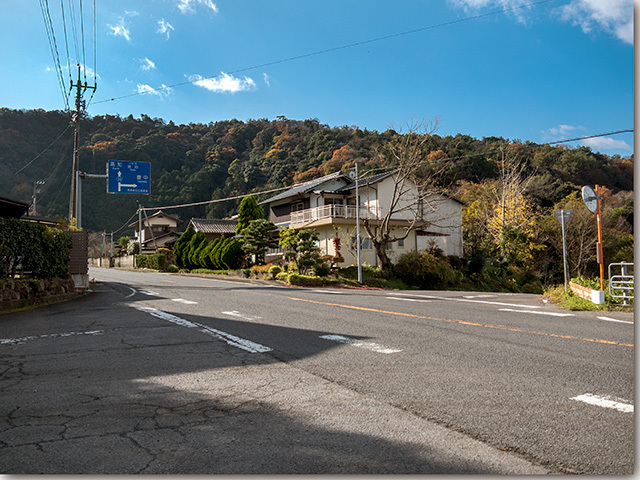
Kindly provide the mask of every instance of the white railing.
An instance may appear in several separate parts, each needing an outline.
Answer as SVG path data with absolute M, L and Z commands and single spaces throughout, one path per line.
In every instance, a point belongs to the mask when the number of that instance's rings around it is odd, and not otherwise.
M 291 213 L 290 220 L 291 225 L 310 222 L 318 220 L 335 218 L 348 219 L 356 219 L 357 215 L 356 206 L 334 205 L 326 205 L 324 206 L 316 207 Z M 378 218 L 378 213 L 376 209 L 360 206 L 360 218 Z

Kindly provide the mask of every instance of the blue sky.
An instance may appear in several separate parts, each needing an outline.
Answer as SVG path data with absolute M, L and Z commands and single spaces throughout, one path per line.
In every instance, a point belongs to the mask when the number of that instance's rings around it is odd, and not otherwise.
M 493 136 L 543 143 L 628 129 L 634 127 L 633 40 L 633 0 L 472 0 L 402 0 L 398 2 L 371 0 L 137 0 L 96 0 L 96 53 L 94 62 L 93 0 L 2 0 L 0 22 L 0 107 L 65 109 L 65 98 L 57 81 L 60 74 L 65 91 L 77 72 L 76 62 L 83 63 L 89 84 L 97 74 L 97 89 L 87 109 L 90 115 L 111 114 L 158 117 L 178 123 L 205 123 L 235 118 L 242 120 L 282 116 L 301 120 L 312 118 L 331 126 L 353 125 L 371 130 L 402 129 L 413 120 L 426 122 L 439 117 L 438 135 L 467 134 L 477 138 Z M 593 138 L 579 142 L 603 153 L 627 156 L 633 152 L 633 133 Z M 60 70 L 53 59 L 40 3 L 48 6 L 60 60 Z M 85 23 L 79 22 L 81 5 Z

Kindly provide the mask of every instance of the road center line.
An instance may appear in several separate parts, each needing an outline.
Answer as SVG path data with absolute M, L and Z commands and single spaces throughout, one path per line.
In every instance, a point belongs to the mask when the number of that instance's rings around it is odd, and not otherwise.
M 177 325 L 189 328 L 197 328 L 200 332 L 222 340 L 230 345 L 247 351 L 253 353 L 263 353 L 273 350 L 265 346 L 218 330 L 196 322 L 192 322 L 169 313 L 161 311 L 156 309 L 143 307 L 133 307 L 138 310 L 149 314 L 153 316 L 170 322 Z
M 562 317 L 571 316 L 575 316 L 575 314 L 567 313 L 548 312 L 538 311 L 519 310 L 513 309 L 499 309 L 499 311 L 512 312 L 522 313 L 535 314 L 542 315 L 557 316 Z
M 586 341 L 589 342 L 630 347 L 635 345 L 626 343 L 599 339 L 580 337 L 528 330 L 517 328 L 508 327 L 501 325 L 484 324 L 480 323 L 451 319 L 445 319 L 419 315 L 361 307 L 306 299 L 295 297 L 286 297 L 291 300 L 336 307 L 387 314 L 391 315 L 409 317 L 455 324 L 493 329 L 557 338 Z
M 626 400 L 619 399 L 609 396 L 601 396 L 588 393 L 571 398 L 573 400 L 580 401 L 592 405 L 614 409 L 626 413 L 634 413 L 634 406 Z
M 319 337 L 321 338 L 346 344 L 349 344 L 356 347 L 370 350 L 379 353 L 389 354 L 401 352 L 401 349 L 396 349 L 388 348 L 373 342 L 367 342 L 339 335 L 323 335 Z
M 178 299 L 173 299 L 171 300 L 178 303 L 187 304 L 197 304 L 198 302 L 188 300 L 180 298 L 176 298 Z

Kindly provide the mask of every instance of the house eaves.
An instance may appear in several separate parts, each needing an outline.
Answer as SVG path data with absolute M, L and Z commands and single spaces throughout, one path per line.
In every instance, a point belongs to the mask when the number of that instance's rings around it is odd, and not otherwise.
M 340 172 L 334 172 L 332 174 L 322 177 L 303 183 L 258 203 L 261 205 L 266 204 L 308 193 L 318 189 L 321 185 L 330 181 L 340 179 L 350 182 L 347 176 L 346 176 Z

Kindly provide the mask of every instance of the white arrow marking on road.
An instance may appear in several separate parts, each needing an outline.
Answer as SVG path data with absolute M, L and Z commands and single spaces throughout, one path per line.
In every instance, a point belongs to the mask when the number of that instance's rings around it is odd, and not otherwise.
M 575 314 L 567 313 L 546 312 L 538 311 L 519 310 L 511 309 L 499 309 L 499 311 L 513 312 L 524 313 L 536 314 L 541 315 L 558 316 L 562 317 L 571 316 L 575 316 Z
M 172 301 L 184 304 L 197 304 L 198 302 L 188 300 L 179 298 L 177 299 L 172 299 Z
M 156 292 L 152 291 L 142 290 L 140 290 L 137 292 L 148 296 L 160 296 L 160 294 Z
M 47 334 L 36 336 L 30 336 L 12 339 L 0 339 L 0 345 L 11 345 L 22 344 L 28 341 L 37 339 L 52 338 L 59 338 L 75 336 L 82 335 L 99 335 L 104 334 L 104 331 L 98 330 L 93 331 L 79 332 L 72 332 L 52 334 Z
M 228 344 L 252 353 L 263 353 L 273 350 L 270 348 L 259 344 L 218 330 L 199 323 L 189 321 L 176 316 L 172 314 L 151 308 L 139 307 L 133 307 L 138 310 L 149 314 L 157 318 L 163 319 L 177 325 L 189 328 L 197 328 L 201 332 L 222 340 Z
M 352 338 L 339 335 L 324 335 L 319 337 L 321 338 L 342 343 L 349 344 L 356 347 L 363 348 L 376 352 L 381 353 L 388 354 L 401 352 L 402 350 L 398 349 L 394 349 L 388 348 L 378 344 L 371 342 L 366 342 L 358 340 Z
M 592 405 L 608 408 L 615 409 L 625 413 L 634 413 L 634 405 L 629 404 L 627 400 L 619 399 L 609 396 L 600 396 L 586 393 L 572 398 L 570 399 L 573 400 L 580 401 Z
M 607 317 L 599 316 L 596 318 L 606 321 L 621 323 L 629 324 L 633 325 L 635 323 L 630 321 L 625 321 L 611 318 Z

